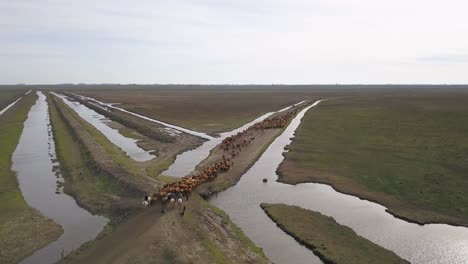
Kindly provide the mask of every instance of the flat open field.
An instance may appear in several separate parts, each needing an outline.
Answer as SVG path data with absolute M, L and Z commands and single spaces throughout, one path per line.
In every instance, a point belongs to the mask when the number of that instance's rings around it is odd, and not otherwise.
M 15 173 L 11 169 L 11 157 L 15 149 L 21 135 L 23 128 L 23 124 L 31 107 L 34 103 L 37 97 L 36 95 L 31 93 L 6 112 L 0 118 L 0 211 L 0 263 L 16 263 L 36 250 L 57 239 L 62 234 L 62 228 L 51 220 L 45 217 L 36 210 L 28 206 L 24 200 L 18 185 Z
M 443 222 L 468 226 L 468 158 L 468 94 L 466 90 L 421 94 L 417 93 L 410 96 L 368 97 L 344 98 L 327 101 L 305 115 L 280 171 L 282 175 L 280 180 L 287 183 L 312 182 L 320 182 L 330 184 L 342 192 L 349 193 L 384 204 L 393 213 L 401 217 L 420 222 Z
M 307 99 L 315 99 L 326 92 L 316 91 L 305 91 L 299 90 L 291 91 L 287 89 L 279 90 L 238 90 L 234 89 L 224 90 L 210 90 L 199 89 L 195 90 L 148 90 L 126 91 L 122 90 L 116 91 L 78 91 L 79 94 L 92 97 L 104 102 L 121 103 L 122 107 L 128 110 L 193 130 L 210 133 L 215 133 L 232 130 L 248 122 L 265 113 L 277 110 Z
M 134 85 L 121 85 L 81 86 L 77 85 L 63 91 L 71 91 L 94 98 L 107 103 L 121 103 L 122 107 L 128 110 L 167 122 L 194 130 L 209 133 L 217 133 L 234 129 L 248 122 L 265 113 L 279 109 L 303 100 L 315 100 L 319 98 L 331 98 L 345 96 L 379 95 L 406 94 L 418 93 L 424 90 L 425 93 L 433 93 L 441 90 L 439 86 L 367 86 L 363 85 L 333 86 L 320 85 L 310 86 L 279 85 L 263 86 L 248 85 L 242 86 L 219 85 L 211 86 L 188 86 L 166 85 L 152 86 Z M 456 86 L 452 86 L 443 90 L 452 89 Z M 51 87 L 56 89 L 61 87 Z
M 19 90 L 0 90 L 0 110 L 1 110 L 8 105 L 13 102 L 24 94 L 26 92 Z
M 317 212 L 307 210 L 300 207 L 281 204 L 261 204 L 262 208 L 267 214 L 281 229 L 295 238 L 300 243 L 310 249 L 326 263 L 345 264 L 378 263 L 384 264 L 397 263 L 409 263 L 399 257 L 394 253 L 381 247 L 358 235 L 350 228 L 339 224 L 332 218 L 321 214 Z

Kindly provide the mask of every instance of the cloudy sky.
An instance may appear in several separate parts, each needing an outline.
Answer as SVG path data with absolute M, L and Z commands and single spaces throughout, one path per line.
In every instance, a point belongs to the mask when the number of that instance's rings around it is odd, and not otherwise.
M 206 0 L 168 1 L 150 0 L 127 1 L 121 0 L 56 0 L 0 0 L 0 84 L 27 83 L 205 83 L 266 84 L 277 83 L 306 84 L 363 83 L 468 83 L 468 2 L 464 0 L 385 0 Z

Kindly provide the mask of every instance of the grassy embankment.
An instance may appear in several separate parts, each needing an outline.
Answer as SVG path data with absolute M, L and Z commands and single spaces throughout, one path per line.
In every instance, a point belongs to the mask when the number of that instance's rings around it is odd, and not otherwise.
M 108 156 L 119 166 L 123 168 L 129 172 L 135 175 L 141 175 L 142 172 L 140 167 L 128 157 L 124 151 L 115 145 L 103 134 L 86 121 L 81 118 L 78 114 L 67 106 L 62 100 L 58 98 L 54 98 L 57 105 L 59 107 L 65 111 L 77 122 L 78 122 L 93 139 L 97 143 L 104 148 Z
M 105 149 L 106 154 L 119 166 L 131 174 L 139 176 L 147 176 L 160 179 L 157 177 L 172 164 L 175 159 L 175 154 L 162 157 L 158 155 L 158 158 L 144 164 L 135 161 L 131 158 L 121 149 L 112 143 L 107 137 L 86 121 L 81 118 L 78 114 L 67 106 L 63 101 L 56 98 L 57 104 L 71 115 L 73 119 L 80 123 L 80 126 L 84 128 L 89 135 L 101 146 Z M 124 126 L 119 131 L 125 131 L 127 134 L 136 132 L 134 130 Z M 118 116 L 117 120 L 124 120 L 115 113 L 112 116 Z M 134 134 L 130 137 L 135 138 Z M 133 119 L 131 123 L 135 122 Z M 148 131 L 148 128 L 144 129 Z
M 15 173 L 11 169 L 11 161 L 12 155 L 19 141 L 23 128 L 23 124 L 31 107 L 37 98 L 35 94 L 31 93 L 18 102 L 16 105 L 0 116 L 0 194 L 0 263 L 15 263 L 57 239 L 63 232 L 62 228 L 51 220 L 46 218 L 36 210 L 28 206 L 24 200 L 20 191 Z
M 290 206 L 282 204 L 261 204 L 262 208 L 273 221 L 284 231 L 293 237 L 300 243 L 310 249 L 325 263 L 344 264 L 381 263 L 381 264 L 400 263 L 409 263 L 399 257 L 394 253 L 381 247 L 358 235 L 350 228 L 339 224 L 332 218 L 313 211 L 308 210 L 295 206 Z
M 64 188 L 64 192 L 74 197 L 79 205 L 93 213 L 106 216 L 110 221 L 103 231 L 99 235 L 96 240 L 91 241 L 85 244 L 65 258 L 64 261 L 68 261 L 81 252 L 93 246 L 96 241 L 102 239 L 116 228 L 121 223 L 127 220 L 137 210 L 138 200 L 134 197 L 129 197 L 126 188 L 120 184 L 118 180 L 99 169 L 95 162 L 90 156 L 85 146 L 80 143 L 75 133 L 64 119 L 49 96 L 48 97 L 51 125 L 52 125 L 56 146 L 56 150 L 59 161 L 62 174 L 65 180 Z
M 54 134 L 54 138 L 56 145 L 56 150 L 60 163 L 62 173 L 66 180 L 64 188 L 64 191 L 75 197 L 82 205 L 95 213 L 110 215 L 109 208 L 105 209 L 103 205 L 97 205 L 98 200 L 106 205 L 115 197 L 119 197 L 125 194 L 125 188 L 119 185 L 118 181 L 111 176 L 104 173 L 99 170 L 87 152 L 84 146 L 76 139 L 75 132 L 70 128 L 57 110 L 55 104 L 54 105 L 48 97 L 51 122 Z
M 465 93 L 453 91 L 447 94 L 388 97 L 336 99 L 325 102 L 306 114 L 286 157 L 285 162 L 280 166 L 281 181 L 293 184 L 303 182 L 320 182 L 330 184 L 340 191 L 378 202 L 386 206 L 390 212 L 402 218 L 421 223 L 439 222 L 468 226 L 468 174 L 468 97 Z
M 116 127 L 122 135 L 139 140 L 138 145 L 139 146 L 146 150 L 154 150 L 156 158 L 145 164 L 145 170 L 149 176 L 156 177 L 164 171 L 174 162 L 176 155 L 195 147 L 202 143 L 197 139 L 188 140 L 185 135 L 177 139 L 162 131 L 163 126 L 130 115 L 116 110 L 107 111 L 92 104 L 85 100 L 78 98 L 72 94 L 67 94 L 89 108 L 105 116 L 115 122 Z

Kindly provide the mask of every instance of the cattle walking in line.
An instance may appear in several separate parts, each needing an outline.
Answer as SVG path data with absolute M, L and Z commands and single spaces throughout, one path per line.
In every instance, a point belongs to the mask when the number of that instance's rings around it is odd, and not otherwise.
M 181 214 L 182 216 L 185 212 L 185 205 L 183 205 L 184 198 L 188 200 L 193 189 L 206 182 L 214 180 L 218 175 L 220 173 L 228 172 L 234 165 L 233 159 L 239 157 L 244 149 L 245 150 L 255 139 L 253 131 L 260 130 L 283 128 L 288 125 L 291 120 L 297 113 L 299 109 L 297 107 L 291 111 L 269 118 L 255 124 L 243 131 L 224 139 L 220 146 L 224 153 L 219 161 L 205 168 L 201 172 L 182 178 L 180 181 L 164 185 L 162 189 L 157 193 L 153 195 L 153 200 L 161 199 L 161 212 L 165 214 L 168 202 L 172 203 L 174 208 L 176 206 L 183 206 L 183 210 Z M 147 201 L 146 196 L 145 197 L 145 201 Z

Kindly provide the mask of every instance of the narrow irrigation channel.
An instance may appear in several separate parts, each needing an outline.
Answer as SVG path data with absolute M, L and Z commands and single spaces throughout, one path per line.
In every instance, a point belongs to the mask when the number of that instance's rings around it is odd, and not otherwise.
M 197 148 L 183 153 L 177 156 L 175 162 L 162 174 L 166 175 L 178 177 L 183 177 L 194 171 L 196 166 L 202 161 L 209 156 L 211 150 L 219 144 L 226 138 L 245 130 L 254 124 L 260 122 L 269 117 L 273 114 L 278 113 L 285 111 L 294 106 L 304 103 L 306 101 L 303 101 L 287 107 L 275 112 L 270 112 L 263 115 L 250 122 L 249 122 L 238 128 L 228 132 L 221 133 L 220 137 L 214 138 L 210 140 L 205 142 Z
M 130 157 L 136 161 L 141 162 L 147 161 L 152 159 L 157 156 L 150 154 L 153 151 L 146 151 L 137 145 L 138 140 L 130 138 L 124 136 L 116 129 L 110 127 L 107 123 L 110 123 L 109 119 L 84 105 L 76 101 L 72 101 L 66 96 L 55 93 L 51 93 L 54 95 L 62 99 L 68 107 L 75 111 L 78 115 L 97 129 L 102 133 L 114 144 L 119 147 Z
M 200 137 L 209 140 L 213 139 L 213 137 L 205 133 L 198 132 L 171 124 L 155 119 L 142 115 L 129 111 L 123 108 L 119 107 L 114 103 L 105 103 L 97 100 L 93 98 L 84 96 L 77 94 L 72 94 L 86 100 L 92 101 L 101 105 L 107 107 L 138 117 L 148 121 L 157 123 L 167 127 L 167 128 L 174 129 L 178 131 L 186 133 L 191 135 Z
M 44 215 L 63 227 L 64 232 L 61 237 L 22 261 L 21 263 L 54 263 L 84 243 L 95 238 L 107 223 L 107 219 L 101 216 L 93 215 L 79 206 L 73 198 L 62 192 L 61 187 L 63 180 L 61 176 L 55 150 L 55 146 L 49 116 L 48 106 L 45 95 L 38 91 L 38 98 L 35 104 L 31 109 L 25 122 L 23 131 L 18 145 L 12 157 L 13 164 L 12 168 L 17 174 L 19 185 L 25 200 L 32 207 L 36 208 Z
M 268 148 L 261 157 L 242 177 L 238 184 L 212 198 L 210 202 L 225 211 L 236 225 L 259 246 L 263 248 L 266 255 L 275 263 L 320 263 L 319 259 L 308 250 L 278 228 L 263 211 L 260 207 L 261 202 L 272 203 L 281 203 L 298 206 L 333 217 L 338 223 L 348 226 L 360 235 L 383 247 L 393 251 L 398 255 L 416 264 L 468 263 L 468 228 L 458 227 L 442 224 L 432 224 L 421 226 L 394 217 L 385 211 L 385 207 L 381 205 L 337 192 L 328 185 L 310 183 L 294 185 L 290 185 L 277 182 L 276 168 L 284 159 L 283 154 L 285 147 L 290 144 L 296 129 L 299 125 L 303 116 L 313 105 L 300 112 L 287 128 Z M 268 178 L 267 184 L 262 182 L 262 178 Z

